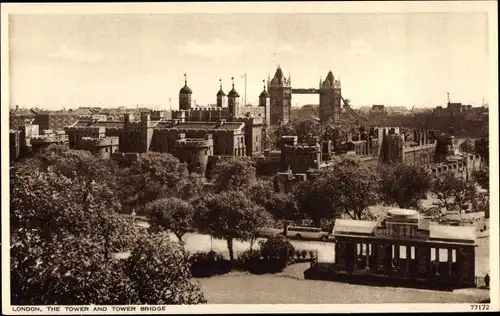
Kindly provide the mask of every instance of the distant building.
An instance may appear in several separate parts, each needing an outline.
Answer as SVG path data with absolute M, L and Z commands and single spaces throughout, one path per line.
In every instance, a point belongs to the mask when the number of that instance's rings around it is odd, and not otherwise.
M 9 133 L 9 141 L 10 149 L 9 147 L 10 153 L 10 161 L 11 163 L 15 161 L 20 155 L 21 146 L 20 143 L 20 131 L 16 130 L 10 130 Z
M 369 114 L 374 115 L 383 115 L 387 114 L 387 110 L 384 105 L 373 105 L 370 111 L 369 110 Z
M 53 144 L 63 144 L 68 143 L 68 138 L 65 132 L 60 130 L 55 132 L 51 130 L 42 130 L 39 135 L 32 136 L 30 140 L 31 148 L 32 152 L 35 154 L 43 148 L 45 148 Z

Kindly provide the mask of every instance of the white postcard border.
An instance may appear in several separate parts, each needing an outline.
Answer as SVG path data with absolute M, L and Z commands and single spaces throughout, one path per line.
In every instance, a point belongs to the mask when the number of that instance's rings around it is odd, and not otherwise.
M 489 39 L 490 77 L 491 84 L 489 97 L 490 109 L 490 169 L 493 176 L 490 180 L 491 192 L 498 192 L 498 51 L 498 22 L 496 1 L 471 1 L 371 2 L 333 2 L 226 3 L 130 3 L 82 4 L 78 3 L 64 4 L 1 4 L 1 36 L 2 40 L 1 51 L 1 76 L 2 80 L 1 91 L 2 104 L 1 108 L 2 126 L 1 140 L 3 154 L 1 159 L 2 173 L 2 310 L 3 314 L 55 314 L 42 305 L 43 312 L 30 313 L 25 311 L 15 313 L 10 303 L 9 234 L 9 180 L 8 176 L 9 164 L 8 128 L 9 108 L 9 42 L 8 15 L 13 14 L 70 14 L 177 13 L 278 13 L 282 14 L 305 13 L 386 13 L 419 12 L 431 13 L 444 12 L 484 12 L 488 14 L 489 22 Z M 236 304 L 230 305 L 168 306 L 164 314 L 175 313 L 179 314 L 196 313 L 235 313 L 290 312 L 294 313 L 305 312 L 311 313 L 364 312 L 421 312 L 430 311 L 435 312 L 472 311 L 471 304 L 372 304 L 292 305 L 288 304 L 270 305 L 253 305 Z M 498 195 L 492 195 L 490 226 L 491 297 L 490 310 L 499 310 L 499 229 Z M 62 305 L 59 314 L 88 314 L 84 312 L 65 312 Z M 109 305 L 107 311 L 98 314 L 115 313 Z M 141 314 L 139 308 L 135 313 Z M 125 314 L 129 312 L 119 312 Z

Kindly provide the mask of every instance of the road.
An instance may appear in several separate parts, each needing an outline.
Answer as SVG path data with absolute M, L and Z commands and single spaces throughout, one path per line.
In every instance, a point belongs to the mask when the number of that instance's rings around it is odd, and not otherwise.
M 208 251 L 212 250 L 218 253 L 222 253 L 227 255 L 228 251 L 226 241 L 218 239 L 212 238 L 208 235 L 204 235 L 195 233 L 190 234 L 186 234 L 183 238 L 187 250 L 191 252 L 204 251 Z M 334 258 L 334 243 L 315 241 L 307 241 L 289 240 L 297 250 L 308 250 L 318 251 L 318 260 L 324 262 L 333 262 Z M 250 249 L 250 243 L 236 240 L 233 245 L 235 256 Z M 254 245 L 254 249 L 258 249 L 258 241 L 265 239 L 260 237 Z M 174 241 L 178 240 L 172 233 L 170 238 Z
M 228 253 L 227 244 L 225 240 L 216 239 L 206 235 L 195 233 L 185 234 L 183 238 L 186 250 L 193 253 L 200 251 L 207 252 L 211 250 L 223 254 L 227 257 Z M 318 261 L 323 262 L 333 262 L 335 254 L 335 244 L 331 242 L 296 240 L 289 240 L 297 250 L 308 250 L 317 251 Z M 476 249 L 476 266 L 475 264 L 476 275 L 483 276 L 489 272 L 489 237 L 484 238 L 480 238 L 476 241 L 478 245 Z M 250 249 L 250 243 L 237 240 L 233 242 L 234 253 L 236 257 L 241 253 Z M 440 253 L 441 260 L 445 259 L 447 255 L 444 249 Z M 169 234 L 172 241 L 178 241 L 174 234 Z M 258 241 L 266 238 L 259 238 L 254 245 L 254 249 L 258 249 Z M 435 260 L 434 255 L 432 254 L 430 259 Z

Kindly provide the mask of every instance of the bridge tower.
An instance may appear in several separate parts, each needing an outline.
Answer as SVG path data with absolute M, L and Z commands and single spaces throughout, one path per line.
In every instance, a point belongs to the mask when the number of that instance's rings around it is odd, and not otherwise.
M 270 95 L 270 125 L 286 124 L 290 121 L 291 109 L 291 97 L 292 93 L 291 80 L 290 75 L 287 80 L 284 75 L 279 65 L 273 79 L 268 82 L 268 91 Z
M 341 97 L 341 85 L 340 80 L 335 80 L 332 71 L 330 70 L 327 75 L 326 79 L 322 83 L 320 80 L 319 95 L 320 93 L 319 110 L 319 117 L 322 122 L 332 121 L 334 123 L 338 123 L 341 113 L 342 104 Z

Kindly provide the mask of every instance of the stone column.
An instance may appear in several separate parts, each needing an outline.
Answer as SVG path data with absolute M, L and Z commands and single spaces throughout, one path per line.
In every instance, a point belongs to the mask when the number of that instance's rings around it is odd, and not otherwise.
M 334 248 L 335 246 L 334 263 L 336 264 L 340 264 L 341 262 L 339 255 L 340 255 L 340 245 L 338 241 L 335 241 L 335 245 Z
M 364 244 L 366 248 L 365 253 L 366 266 L 365 269 L 368 270 L 370 269 L 370 263 L 369 258 L 370 258 L 369 254 L 369 250 L 370 244 L 368 243 L 366 243 Z
M 448 274 L 448 278 L 451 278 L 452 276 L 452 248 L 447 248 L 447 252 Z
M 415 259 L 417 262 L 418 275 L 421 277 L 426 278 L 430 277 L 431 261 L 431 253 L 430 248 L 428 245 L 424 244 L 418 244 L 420 245 L 416 246 L 415 253 Z
M 394 247 L 394 260 L 396 263 L 398 272 L 399 272 L 400 264 L 400 246 L 399 244 L 395 244 Z
M 411 274 L 410 270 L 411 254 L 411 246 L 407 245 L 406 246 L 406 268 L 405 275 L 409 276 Z
M 392 244 L 385 244 L 384 247 L 384 264 L 385 272 L 387 275 L 391 275 L 393 274 L 392 263 Z
M 376 272 L 378 268 L 378 264 L 379 260 L 378 255 L 378 245 L 377 243 L 373 243 L 371 244 L 372 250 L 372 259 L 370 268 L 372 273 L 376 273 Z
M 437 247 L 435 247 L 435 253 L 436 269 L 436 274 L 439 274 L 439 263 L 440 265 L 439 256 L 439 248 Z

